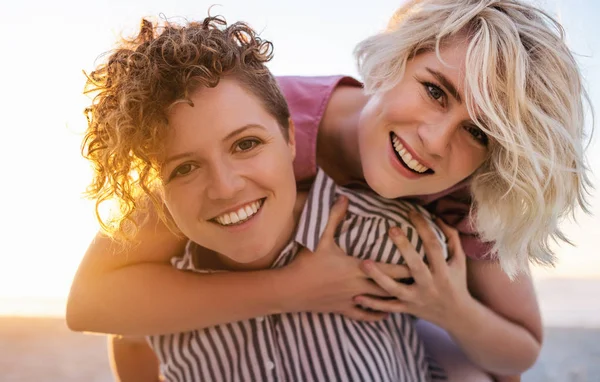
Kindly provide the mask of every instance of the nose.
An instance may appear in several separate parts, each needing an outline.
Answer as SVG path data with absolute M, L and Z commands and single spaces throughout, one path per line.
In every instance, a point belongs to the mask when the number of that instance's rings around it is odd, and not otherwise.
M 435 157 L 441 158 L 445 157 L 450 149 L 452 141 L 457 131 L 461 127 L 461 122 L 456 119 L 452 118 L 447 116 L 421 124 L 418 128 L 418 135 L 426 151 L 431 155 Z
M 206 188 L 208 198 L 214 200 L 233 199 L 245 186 L 245 179 L 234 166 L 225 162 L 223 163 L 218 163 L 210 166 L 208 179 L 206 179 L 207 183 Z

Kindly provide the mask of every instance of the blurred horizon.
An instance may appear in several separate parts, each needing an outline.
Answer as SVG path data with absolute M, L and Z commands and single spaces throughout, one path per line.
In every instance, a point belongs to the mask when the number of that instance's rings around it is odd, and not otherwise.
M 89 5 L 72 0 L 61 0 L 49 3 L 38 0 L 30 2 L 9 2 L 0 6 L 7 20 L 0 25 L 0 33 L 7 38 L 3 49 L 5 57 L 0 63 L 4 91 L 0 93 L 5 129 L 5 148 L 0 151 L 0 171 L 5 177 L 4 187 L 0 188 L 0 199 L 8 216 L 9 230 L 3 230 L 0 248 L 0 315 L 56 315 L 57 309 L 63 306 L 75 269 L 97 229 L 92 202 L 82 199 L 82 193 L 91 178 L 89 166 L 80 154 L 79 145 L 86 125 L 82 110 L 89 101 L 82 93 L 85 78 L 82 71 L 90 71 L 100 55 L 111 48 L 120 34 L 129 35 L 135 31 L 141 17 L 165 15 L 170 18 L 203 19 L 211 3 L 185 0 L 171 3 L 155 0 L 106 1 L 91 13 L 87 9 Z M 347 74 L 357 77 L 351 50 L 357 42 L 382 29 L 401 1 L 382 0 L 369 3 L 368 7 L 349 7 L 346 2 L 308 0 L 302 4 L 265 0 L 250 2 L 224 0 L 210 12 L 224 15 L 228 22 L 244 20 L 274 44 L 274 58 L 269 66 L 276 75 L 320 75 Z M 600 110 L 600 28 L 594 15 L 600 15 L 600 4 L 589 1 L 546 0 L 537 2 L 563 23 L 571 49 L 576 53 L 596 115 Z M 600 198 L 594 193 L 591 207 L 594 217 L 577 212 L 579 225 L 567 222 L 562 226 L 577 247 L 558 246 L 559 262 L 555 269 L 532 269 L 537 283 L 550 278 L 600 280 L 600 258 L 595 240 L 600 224 Z M 597 131 L 588 152 L 591 169 L 600 168 Z M 592 173 L 593 181 L 598 185 L 597 173 Z

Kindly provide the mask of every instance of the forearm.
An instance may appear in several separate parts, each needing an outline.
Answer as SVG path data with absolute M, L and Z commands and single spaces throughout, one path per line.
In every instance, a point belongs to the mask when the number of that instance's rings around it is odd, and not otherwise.
M 227 272 L 205 275 L 179 271 L 166 264 L 138 264 L 91 277 L 80 277 L 71 290 L 67 307 L 67 324 L 73 330 L 140 336 L 193 330 L 211 326 L 285 311 L 283 303 L 292 299 L 282 270 L 269 270 L 253 272 Z
M 107 345 L 109 356 L 109 360 L 115 382 L 155 382 L 162 381 L 160 374 L 159 361 L 147 342 L 142 338 L 138 338 L 115 336 L 109 336 Z
M 504 318 L 473 298 L 470 298 L 463 303 L 461 308 L 456 309 L 457 315 L 451 322 L 447 330 L 471 360 L 488 372 L 502 376 L 516 375 L 520 374 L 532 366 L 539 355 L 541 344 L 532 333 L 525 328 Z

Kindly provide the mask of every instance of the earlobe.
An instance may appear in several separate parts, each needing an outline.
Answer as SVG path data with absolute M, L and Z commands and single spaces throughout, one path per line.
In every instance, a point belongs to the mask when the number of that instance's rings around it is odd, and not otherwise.
M 288 144 L 293 159 L 295 159 L 296 155 L 296 145 L 295 130 L 295 126 L 292 119 L 290 117 L 288 123 L 289 124 L 288 135 Z

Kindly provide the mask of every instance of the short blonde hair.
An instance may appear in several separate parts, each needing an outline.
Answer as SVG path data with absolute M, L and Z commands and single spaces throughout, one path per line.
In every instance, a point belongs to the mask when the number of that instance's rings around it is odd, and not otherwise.
M 471 185 L 473 204 L 471 215 L 481 239 L 493 243 L 491 253 L 497 256 L 504 270 L 511 276 L 528 269 L 528 261 L 552 266 L 557 260 L 550 247 L 550 241 L 568 241 L 559 227 L 559 222 L 565 215 L 572 215 L 577 205 L 589 213 L 588 195 L 591 188 L 584 151 L 584 101 L 589 102 L 576 61 L 567 46 L 562 26 L 544 11 L 519 1 L 503 0 L 425 0 L 408 2 L 396 12 L 385 31 L 361 42 L 355 50 L 360 73 L 364 80 L 366 91 L 371 94 L 389 89 L 399 82 L 404 73 L 407 60 L 424 51 L 435 51 L 439 58 L 441 43 L 454 41 L 463 36 L 468 47 L 466 58 L 465 88 L 468 109 L 475 122 L 491 138 L 489 159 L 473 174 Z

